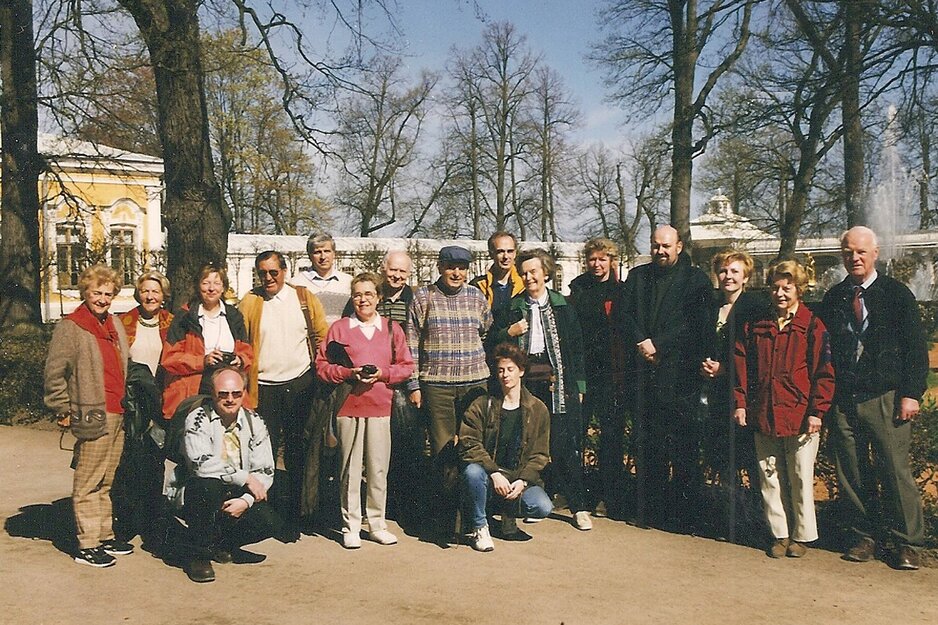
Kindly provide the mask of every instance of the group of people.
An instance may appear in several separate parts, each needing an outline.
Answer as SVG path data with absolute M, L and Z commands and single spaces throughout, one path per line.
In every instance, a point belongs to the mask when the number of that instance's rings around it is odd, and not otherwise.
M 166 309 L 169 281 L 155 270 L 138 277 L 134 294 L 139 306 L 117 318 L 108 312 L 121 278 L 105 265 L 89 267 L 78 282 L 83 305 L 56 325 L 45 369 L 45 401 L 75 435 L 73 499 L 79 563 L 105 568 L 132 551 L 131 537 L 157 542 L 173 514 L 186 520 L 187 574 L 196 582 L 212 581 L 214 562 L 254 562 L 264 558 L 241 547 L 272 535 L 289 542 L 339 508 L 342 546 L 359 549 L 363 536 L 382 546 L 398 542 L 385 520 L 389 503 L 401 525 L 412 521 L 419 531 L 464 532 L 476 551 L 494 550 L 493 538 L 528 540 L 516 521 L 536 522 L 554 511 L 553 493 L 563 495 L 575 528 L 589 531 L 597 511 L 656 527 L 692 527 L 702 501 L 701 442 L 714 436 L 731 443 L 721 471 L 734 477 L 740 463 L 759 482 L 772 538 L 769 555 L 799 557 L 818 535 L 813 506 L 813 468 L 822 424 L 830 430 L 842 489 L 851 507 L 856 540 L 845 556 L 855 561 L 871 560 L 882 534 L 876 520 L 888 522 L 898 568 L 916 568 L 923 535 L 921 502 L 908 464 L 909 430 L 926 383 L 925 340 L 912 296 L 899 282 L 876 272 L 876 235 L 865 227 L 848 230 L 842 240 L 847 279 L 829 292 L 816 314 L 802 303 L 807 277 L 797 262 L 784 261 L 768 270 L 770 303 L 744 290 L 753 273 L 753 261 L 743 252 L 727 251 L 712 262 L 720 290 L 715 297 L 710 278 L 690 261 L 676 230 L 666 225 L 652 232 L 651 262 L 618 279 L 616 245 L 603 238 L 586 243 L 587 272 L 573 280 L 569 299 L 552 289 L 555 260 L 541 248 L 518 252 L 515 236 L 499 231 L 488 240 L 491 268 L 469 282 L 470 251 L 460 246 L 442 247 L 438 257 L 439 280 L 413 290 L 408 284 L 413 264 L 405 251 L 388 252 L 380 271 L 352 276 L 337 271 L 335 242 L 327 233 L 310 236 L 307 249 L 312 266 L 288 278 L 286 258 L 275 250 L 255 257 L 256 287 L 234 307 L 224 300 L 229 284 L 224 268 L 206 265 L 197 273 L 192 299 L 173 314 Z M 584 483 L 583 442 L 585 416 L 599 424 L 599 496 L 591 498 Z M 623 444 L 628 422 L 636 471 L 635 496 L 627 502 Z M 702 392 L 708 399 L 710 419 L 699 418 Z M 164 459 L 177 463 L 164 488 Z M 338 502 L 327 495 L 329 479 L 338 486 Z M 883 514 L 877 514 L 877 480 L 882 488 Z M 462 511 L 461 527 L 449 525 L 457 508 Z

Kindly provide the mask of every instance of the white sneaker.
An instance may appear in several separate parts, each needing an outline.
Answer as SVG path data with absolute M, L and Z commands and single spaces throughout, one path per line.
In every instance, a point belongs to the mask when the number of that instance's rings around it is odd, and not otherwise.
M 381 545 L 395 545 L 398 541 L 397 537 L 388 530 L 377 530 L 368 532 L 368 538 L 373 541 Z
M 579 511 L 574 514 L 573 524 L 578 530 L 587 531 L 592 529 L 593 525 L 588 511 Z
M 357 549 L 361 547 L 361 540 L 359 532 L 344 531 L 342 535 L 342 543 L 344 548 L 349 549 Z
M 527 517 L 522 521 L 526 524 L 535 524 L 540 522 L 544 520 L 545 517 Z
M 488 526 L 487 525 L 476 529 L 470 534 L 470 544 L 473 549 L 480 552 L 490 552 L 494 550 L 494 544 L 491 537 Z

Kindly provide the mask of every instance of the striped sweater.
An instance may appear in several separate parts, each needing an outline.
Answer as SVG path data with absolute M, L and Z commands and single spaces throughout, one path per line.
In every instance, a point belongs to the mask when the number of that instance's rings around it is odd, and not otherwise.
M 436 283 L 416 290 L 410 309 L 410 321 L 407 328 L 408 345 L 419 365 L 407 386 L 409 390 L 417 390 L 420 382 L 432 384 L 455 384 L 460 385 L 476 383 L 489 378 L 489 372 L 483 347 L 483 340 L 492 322 L 492 315 L 484 295 L 476 288 L 465 285 L 452 295 L 444 293 Z

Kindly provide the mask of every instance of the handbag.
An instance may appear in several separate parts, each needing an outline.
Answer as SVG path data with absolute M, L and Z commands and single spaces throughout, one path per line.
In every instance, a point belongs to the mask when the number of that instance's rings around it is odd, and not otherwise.
M 97 409 L 93 409 L 84 413 L 78 412 L 72 412 L 69 419 L 69 427 L 73 435 L 80 441 L 90 441 L 95 440 L 107 434 L 106 414 L 103 410 Z

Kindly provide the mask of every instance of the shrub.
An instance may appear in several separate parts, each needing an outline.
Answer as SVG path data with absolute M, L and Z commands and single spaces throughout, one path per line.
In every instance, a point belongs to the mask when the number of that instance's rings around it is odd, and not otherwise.
M 43 405 L 43 385 L 42 374 L 53 325 L 38 327 L 23 324 L 10 329 L 0 331 L 0 424 L 31 423 L 53 416 Z

